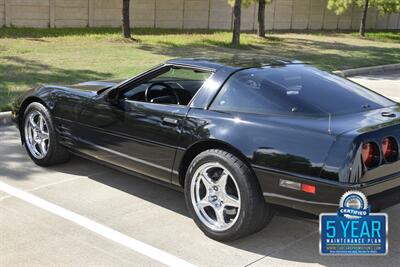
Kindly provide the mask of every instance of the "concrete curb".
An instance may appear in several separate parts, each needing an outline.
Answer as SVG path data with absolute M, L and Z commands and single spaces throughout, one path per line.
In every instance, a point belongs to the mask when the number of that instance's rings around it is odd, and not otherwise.
M 336 74 L 345 77 L 358 75 L 365 74 L 369 74 L 382 72 L 387 71 L 400 70 L 400 63 L 395 63 L 397 64 L 382 65 L 378 66 L 366 67 L 361 68 L 344 70 L 338 71 L 334 71 L 332 72 Z
M 0 126 L 4 126 L 12 124 L 11 113 L 12 112 L 0 112 Z

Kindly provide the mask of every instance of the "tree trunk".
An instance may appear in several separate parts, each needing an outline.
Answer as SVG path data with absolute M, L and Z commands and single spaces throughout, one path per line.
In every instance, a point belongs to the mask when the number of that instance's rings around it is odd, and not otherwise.
M 258 13 L 258 28 L 257 33 L 259 37 L 265 37 L 265 12 L 266 0 L 259 0 Z
M 130 0 L 123 0 L 122 17 L 122 25 L 123 37 L 126 38 L 131 38 L 130 21 L 130 10 L 129 12 L 130 6 Z
M 241 18 L 241 0 L 235 0 L 234 6 L 233 9 L 233 31 L 232 44 L 234 47 L 238 47 L 240 44 L 240 38 Z
M 369 0 L 365 0 L 363 10 L 360 26 L 359 33 L 360 37 L 365 37 L 365 32 L 367 16 L 369 5 Z

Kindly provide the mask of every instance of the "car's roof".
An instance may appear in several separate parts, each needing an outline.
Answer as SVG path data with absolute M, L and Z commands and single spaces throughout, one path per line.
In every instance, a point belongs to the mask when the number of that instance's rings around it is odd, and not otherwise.
M 168 64 L 181 65 L 193 67 L 203 68 L 212 70 L 216 70 L 222 67 L 229 67 L 237 69 L 266 66 L 271 65 L 279 65 L 300 64 L 304 64 L 299 61 L 293 61 L 282 59 L 265 59 L 246 57 L 247 58 L 235 56 L 233 57 L 228 57 L 215 59 L 209 58 L 180 58 L 172 59 L 167 61 Z

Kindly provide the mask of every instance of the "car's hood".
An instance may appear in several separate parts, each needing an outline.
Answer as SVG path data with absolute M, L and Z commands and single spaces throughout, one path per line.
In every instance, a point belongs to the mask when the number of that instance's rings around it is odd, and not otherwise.
M 103 89 L 107 87 L 111 87 L 117 84 L 122 82 L 124 80 L 111 80 L 109 81 L 93 81 L 85 82 L 67 86 L 67 87 L 81 90 L 96 91 Z

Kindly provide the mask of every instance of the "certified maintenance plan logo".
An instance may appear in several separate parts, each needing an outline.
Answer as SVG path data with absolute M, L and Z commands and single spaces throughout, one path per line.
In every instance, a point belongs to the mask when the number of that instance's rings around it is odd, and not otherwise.
M 388 229 L 388 218 L 386 213 L 370 213 L 370 208 L 366 197 L 362 192 L 356 191 L 348 191 L 341 197 L 337 213 L 325 213 L 320 215 L 320 255 L 387 255 L 388 251 L 388 241 L 387 237 Z

